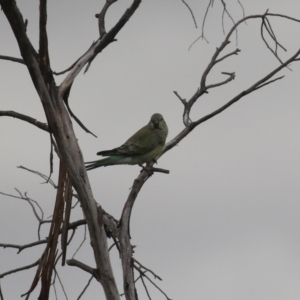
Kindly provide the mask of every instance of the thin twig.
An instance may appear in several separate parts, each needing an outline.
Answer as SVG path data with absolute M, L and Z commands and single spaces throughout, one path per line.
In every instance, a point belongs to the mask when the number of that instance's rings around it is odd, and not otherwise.
M 40 261 L 40 259 L 37 260 L 37 261 L 31 264 L 18 268 L 5 272 L 1 274 L 0 273 L 0 278 L 3 278 L 8 275 L 19 272 L 25 270 L 27 270 L 38 265 Z
M 18 254 L 23 250 L 27 248 L 33 247 L 36 246 L 47 243 L 47 239 L 43 239 L 45 240 L 42 240 L 30 243 L 23 245 L 10 244 L 0 243 L 0 247 L 7 248 L 14 248 L 20 250 L 16 253 Z
M 57 75 L 61 75 L 73 69 L 76 64 L 80 58 L 74 62 L 71 66 L 64 70 L 59 72 L 55 72 L 55 71 L 52 72 L 53 74 L 59 76 Z
M 15 62 L 22 64 L 26 65 L 25 64 L 25 63 L 23 59 L 12 57 L 8 56 L 0 55 L 0 59 L 7 60 Z
M 207 85 L 206 88 L 207 90 L 213 88 L 226 84 L 231 81 L 235 79 L 235 73 L 223 72 L 220 73 L 222 74 L 230 76 L 225 80 L 221 82 L 215 84 Z
M 23 196 L 19 190 L 15 188 L 15 189 L 19 194 L 21 196 L 16 196 L 9 194 L 5 194 L 7 193 L 0 192 L 0 194 L 13 198 L 19 199 L 27 201 L 27 202 L 31 207 L 35 216 L 40 223 L 43 219 L 44 214 L 42 209 L 38 203 L 38 202 L 34 200 L 27 197 L 27 195 Z M 39 209 L 41 211 L 42 217 L 39 216 L 32 202 L 36 204 L 36 205 Z
M 62 289 L 66 299 L 68 300 L 68 296 L 67 295 L 63 284 L 57 271 L 55 267 L 54 269 L 54 273 L 55 272 L 57 277 Z
M 243 18 L 245 18 L 245 12 L 244 7 L 240 1 L 241 0 L 237 0 L 237 1 L 241 7 L 243 15 Z M 247 24 L 246 21 L 245 23 Z
M 190 12 L 194 22 L 195 27 L 198 28 L 197 25 L 196 20 L 194 16 L 193 12 L 189 5 L 183 0 L 182 1 L 186 6 Z
M 84 236 L 82 241 L 74 253 L 72 257 L 72 259 L 73 259 L 84 243 L 86 239 L 86 224 L 84 227 Z
M 148 290 L 143 278 L 143 276 L 140 276 L 142 283 L 144 287 L 149 300 L 151 300 L 151 298 Z
M 231 20 L 234 25 L 235 23 L 235 22 L 231 15 L 228 11 L 226 6 L 226 2 L 225 4 L 224 0 L 221 0 L 222 6 L 223 4 L 222 20 L 222 27 L 224 35 L 225 35 L 224 20 L 224 18 L 225 12 Z
M 178 98 L 182 103 L 185 107 L 187 103 L 186 99 L 184 99 L 176 92 L 178 91 L 173 91 L 173 92 Z
M 64 221 L 62 226 L 61 243 L 62 250 L 63 254 L 62 255 L 62 266 L 66 265 L 65 264 L 67 250 L 68 240 L 68 230 L 71 212 L 72 206 L 72 184 L 69 175 L 67 174 L 65 183 L 65 187 L 64 198 L 65 204 Z
M 264 83 L 265 84 L 262 84 L 256 87 L 255 90 L 257 90 L 267 85 L 272 83 L 285 77 L 284 75 L 279 77 Z
M 140 273 L 142 276 L 148 279 L 151 284 L 152 282 L 152 286 L 153 285 L 168 299 L 166 300 L 172 300 L 172 299 L 168 297 L 166 293 L 153 282 L 146 274 L 142 272 L 143 273 Z M 134 267 L 140 272 L 142 271 L 137 268 L 139 267 Z
M 4 297 L 2 292 L 1 283 L 1 279 L 0 282 L 0 300 L 4 300 Z
M 88 129 L 80 120 L 72 111 L 68 103 L 68 101 L 65 101 L 65 103 L 69 113 L 72 117 L 84 131 L 92 135 L 97 138 L 97 136 Z
M 283 64 L 283 62 L 280 58 L 277 52 L 277 46 L 279 46 L 285 51 L 287 50 L 282 46 L 278 42 L 272 28 L 270 23 L 266 17 L 264 17 L 262 18 L 261 31 L 261 36 L 266 46 L 281 64 Z M 275 44 L 275 50 L 272 49 L 267 41 L 264 36 L 263 30 L 264 28 L 266 29 L 269 34 L 269 35 L 273 40 Z M 290 70 L 291 70 L 287 65 L 286 67 Z M 266 13 L 267 15 L 267 12 Z
M 218 63 L 227 58 L 230 56 L 234 55 L 238 55 L 239 52 L 241 52 L 241 50 L 237 48 L 237 49 L 232 52 L 227 54 L 220 58 L 215 60 L 215 64 Z
M 203 37 L 205 37 L 204 31 L 207 15 L 208 17 L 208 13 L 210 6 L 214 5 L 213 4 L 213 2 L 214 1 L 210 0 L 208 5 L 207 6 L 203 19 L 202 26 L 201 30 L 202 28 L 201 37 L 205 38 Z M 191 47 L 194 43 L 190 46 Z
M 94 277 L 95 276 L 91 276 L 83 290 L 78 297 L 77 300 L 81 300 L 80 299 L 83 295 L 87 289 L 91 282 Z
M 153 275 L 155 279 L 158 279 L 162 281 L 162 278 L 156 274 L 150 269 L 141 264 L 138 260 L 137 262 L 137 259 L 133 258 L 133 261 L 139 265 L 140 267 L 149 272 Z

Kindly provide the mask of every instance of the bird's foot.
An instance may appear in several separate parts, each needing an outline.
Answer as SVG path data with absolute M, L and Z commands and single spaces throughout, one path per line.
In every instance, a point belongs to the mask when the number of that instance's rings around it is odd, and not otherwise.
M 153 169 L 154 168 L 149 168 L 144 166 L 141 164 L 138 165 L 142 168 L 141 172 L 144 170 L 148 172 L 149 176 L 152 176 L 154 174 Z

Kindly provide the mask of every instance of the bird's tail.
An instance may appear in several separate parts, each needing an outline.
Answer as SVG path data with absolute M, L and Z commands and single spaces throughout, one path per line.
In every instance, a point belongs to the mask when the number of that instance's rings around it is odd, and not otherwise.
M 112 156 L 99 160 L 89 162 L 85 162 L 86 170 L 88 171 L 99 167 L 113 165 L 121 163 L 120 160 L 121 160 L 125 157 L 121 156 Z

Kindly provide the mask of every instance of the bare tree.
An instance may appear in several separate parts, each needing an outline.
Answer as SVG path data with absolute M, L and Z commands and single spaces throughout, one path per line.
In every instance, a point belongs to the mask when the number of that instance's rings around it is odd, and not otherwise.
M 43 254 L 35 262 L 23 267 L 0 274 L 0 278 L 30 268 L 36 267 L 36 273 L 29 289 L 23 296 L 27 299 L 40 282 L 41 287 L 39 299 L 48 299 L 50 288 L 54 280 L 60 280 L 56 267 L 58 261 L 78 268 L 90 274 L 91 278 L 82 293 L 83 294 L 93 277 L 102 285 L 107 300 L 120 299 L 120 293 L 117 287 L 110 260 L 110 250 L 107 239 L 112 238 L 120 256 L 123 272 L 123 286 L 126 299 L 131 300 L 138 299 L 135 283 L 140 279 L 150 300 L 151 298 L 145 282 L 146 279 L 163 293 L 168 300 L 169 298 L 156 284 L 149 275 L 157 279 L 161 278 L 133 257 L 133 246 L 130 241 L 130 216 L 136 199 L 145 182 L 151 177 L 151 173 L 144 168 L 134 181 L 119 221 L 108 213 L 95 201 L 85 168 L 83 158 L 72 126 L 71 117 L 88 133 L 92 134 L 73 113 L 69 107 L 68 98 L 73 84 L 77 76 L 85 67 L 85 73 L 96 56 L 104 49 L 114 42 L 118 33 L 138 9 L 141 0 L 133 0 L 131 5 L 124 12 L 122 16 L 110 30 L 106 30 L 105 22 L 107 11 L 118 0 L 107 0 L 98 15 L 99 38 L 67 70 L 56 73 L 52 71 L 48 48 L 47 19 L 47 0 L 40 0 L 39 23 L 39 50 L 35 49 L 26 32 L 27 23 L 14 0 L 0 0 L 1 7 L 11 27 L 21 53 L 21 58 L 0 55 L 0 58 L 25 65 L 41 101 L 47 120 L 47 125 L 26 115 L 13 111 L 0 111 L 0 116 L 9 116 L 28 122 L 49 134 L 52 146 L 60 160 L 59 180 L 57 185 L 47 176 L 36 171 L 23 168 L 43 178 L 57 190 L 54 211 L 51 220 L 45 220 L 42 209 L 37 201 L 29 198 L 27 194 L 17 190 L 17 195 L 6 195 L 24 200 L 29 204 L 39 224 L 38 232 L 43 224 L 47 222 L 51 224 L 48 237 L 26 245 L 0 244 L 3 248 L 15 248 L 19 251 L 45 243 Z M 278 53 L 278 49 L 285 49 L 277 39 L 271 24 L 271 18 L 284 18 L 294 22 L 300 21 L 288 16 L 266 12 L 258 15 L 245 16 L 235 23 L 227 9 L 225 1 L 221 1 L 223 8 L 223 18 L 226 14 L 234 24 L 213 54 L 202 75 L 193 95 L 184 98 L 177 91 L 173 91 L 183 106 L 183 119 L 184 129 L 171 139 L 164 148 L 163 155 L 169 151 L 201 124 L 222 112 L 247 95 L 282 78 L 278 73 L 292 63 L 299 60 L 300 49 L 283 62 Z M 225 80 L 217 82 L 208 82 L 208 76 L 216 65 L 231 57 L 239 54 L 240 48 L 229 52 L 224 52 L 232 39 L 236 38 L 237 29 L 251 18 L 261 22 L 261 36 L 267 47 L 279 62 L 278 66 L 247 88 L 242 90 L 216 110 L 196 120 L 191 120 L 191 112 L 194 104 L 211 89 L 231 83 L 236 75 L 231 72 L 222 72 Z M 74 259 L 66 260 L 67 248 L 75 233 L 76 228 L 87 224 L 95 261 L 96 269 Z M 85 219 L 69 223 L 72 206 L 72 199 L 79 199 Z M 204 33 L 205 18 L 213 1 L 209 1 L 202 25 L 200 38 L 206 39 Z M 61 84 L 57 86 L 54 75 L 67 73 Z M 165 170 L 153 167 L 154 161 L 146 165 L 154 172 L 169 173 Z M 186 1 L 182 1 L 189 10 L 197 28 L 196 17 Z M 59 237 L 62 248 L 62 252 L 58 252 Z M 0 286 L 0 300 L 4 298 Z M 50 154 L 51 168 L 53 155 L 52 150 Z M 134 272 L 138 275 L 135 279 Z

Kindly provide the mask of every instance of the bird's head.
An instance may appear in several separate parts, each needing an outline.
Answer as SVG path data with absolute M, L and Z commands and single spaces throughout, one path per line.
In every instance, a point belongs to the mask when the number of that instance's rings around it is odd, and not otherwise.
M 160 128 L 160 123 L 163 122 L 164 122 L 163 116 L 161 114 L 157 113 L 156 113 L 154 114 L 153 114 L 150 120 L 149 125 L 153 126 L 153 128 L 158 128 L 156 129 Z

